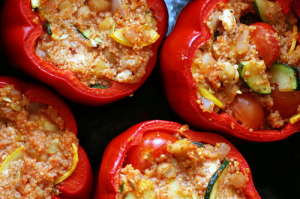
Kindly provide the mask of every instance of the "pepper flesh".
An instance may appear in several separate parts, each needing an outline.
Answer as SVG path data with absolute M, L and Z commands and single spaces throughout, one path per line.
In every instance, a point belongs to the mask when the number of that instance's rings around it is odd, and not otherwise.
M 1 29 L 3 30 L 1 36 L 2 45 L 5 52 L 11 63 L 17 66 L 30 75 L 51 86 L 59 93 L 72 101 L 82 104 L 92 106 L 105 105 L 129 96 L 141 86 L 150 74 L 153 69 L 156 62 L 158 48 L 162 42 L 167 31 L 167 26 L 168 14 L 166 6 L 163 0 L 147 0 L 147 3 L 152 12 L 157 22 L 158 33 L 160 36 L 156 42 L 152 46 L 153 55 L 150 59 L 147 65 L 145 74 L 139 83 L 129 84 L 117 82 L 114 82 L 110 88 L 103 89 L 90 88 L 82 84 L 74 74 L 69 71 L 58 69 L 52 65 L 44 61 L 39 57 L 36 54 L 34 50 L 35 41 L 43 32 L 42 23 L 37 13 L 33 11 L 29 0 L 6 0 L 3 6 L 1 18 Z
M 60 115 L 65 122 L 65 128 L 76 135 L 77 135 L 77 124 L 73 115 L 69 108 L 57 95 L 43 87 L 38 85 L 34 84 L 27 83 L 12 77 L 6 77 L 2 76 L 4 77 L 0 77 L 0 87 L 10 84 L 14 85 L 16 89 L 20 91 L 32 102 L 40 102 L 51 106 L 58 110 Z M 79 160 L 76 168 L 72 174 L 66 179 L 57 185 L 57 189 L 61 192 L 59 196 L 52 196 L 53 199 L 55 198 L 58 199 L 60 198 L 65 199 L 72 199 L 76 198 L 80 199 L 89 198 L 91 194 L 92 190 L 92 171 L 90 163 L 88 158 L 84 150 L 81 146 L 78 146 L 78 158 Z
M 211 37 L 210 31 L 205 22 L 210 14 L 219 3 L 226 3 L 230 0 L 196 0 L 191 2 L 183 9 L 179 15 L 172 33 L 167 37 L 161 50 L 160 59 L 161 71 L 163 79 L 164 88 L 170 105 L 175 112 L 179 116 L 190 125 L 198 129 L 202 129 L 212 131 L 217 131 L 232 136 L 252 141 L 265 142 L 285 139 L 296 132 L 300 130 L 300 121 L 293 124 L 289 123 L 279 130 L 262 130 L 252 131 L 238 123 L 233 117 L 225 113 L 220 114 L 213 112 L 205 112 L 200 108 L 197 93 L 198 84 L 194 81 L 191 71 L 191 68 L 196 50 L 207 42 Z
M 247 198 L 252 199 L 259 199 L 260 197 L 255 188 L 253 182 L 250 169 L 246 161 L 234 146 L 227 140 L 221 136 L 214 133 L 202 133 L 190 130 L 184 130 L 183 125 L 173 122 L 158 120 L 151 121 L 145 122 L 136 125 L 130 128 L 111 141 L 107 147 L 103 155 L 98 177 L 95 192 L 94 199 L 115 199 L 119 190 L 119 176 L 126 154 L 129 150 L 132 147 L 139 144 L 144 134 L 154 132 L 163 132 L 173 134 L 179 133 L 183 137 L 195 142 L 202 142 L 214 145 L 221 142 L 228 144 L 231 148 L 228 157 L 234 159 L 239 162 L 240 166 L 242 172 L 248 172 L 249 180 L 243 188 L 243 190 Z

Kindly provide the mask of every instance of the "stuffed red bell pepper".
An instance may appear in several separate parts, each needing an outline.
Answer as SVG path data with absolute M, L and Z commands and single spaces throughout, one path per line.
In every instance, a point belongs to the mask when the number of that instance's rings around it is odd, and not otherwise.
M 160 198 L 207 198 L 212 199 L 222 195 L 223 198 L 260 198 L 253 184 L 250 168 L 244 158 L 230 142 L 221 136 L 213 133 L 199 132 L 189 130 L 188 126 L 172 122 L 159 120 L 155 120 L 137 124 L 118 136 L 110 142 L 103 155 L 98 178 L 98 184 L 95 189 L 95 199 L 136 198 L 145 198 L 149 199 Z
M 182 11 L 179 16 L 173 31 L 166 40 L 162 48 L 160 62 L 165 91 L 169 102 L 174 111 L 189 124 L 197 128 L 221 132 L 244 139 L 256 141 L 271 141 L 283 139 L 300 130 L 300 85 L 299 80 L 300 56 L 300 46 L 297 42 L 299 32 L 298 27 L 299 17 L 294 10 L 299 5 L 299 1 L 293 1 L 292 8 L 289 12 L 283 14 L 281 1 L 255 0 L 196 0 L 189 3 Z
M 55 88 L 60 94 L 75 102 L 87 105 L 102 105 L 110 103 L 131 95 L 139 88 L 150 74 L 156 62 L 157 51 L 166 34 L 168 17 L 166 6 L 163 0 L 143 0 L 139 1 L 133 0 L 54 0 L 7 0 L 3 5 L 1 24 L 1 38 L 4 51 L 12 64 L 22 69 L 32 76 Z
M 79 144 L 77 137 L 77 125 L 74 117 L 71 111 L 63 101 L 56 95 L 47 89 L 40 86 L 24 82 L 11 77 L 0 77 L 0 133 L 1 137 L 0 146 L 0 174 L 1 178 L 0 193 L 0 198 L 55 198 L 70 199 L 78 198 L 82 199 L 90 197 L 92 189 L 92 172 L 89 160 L 84 150 Z

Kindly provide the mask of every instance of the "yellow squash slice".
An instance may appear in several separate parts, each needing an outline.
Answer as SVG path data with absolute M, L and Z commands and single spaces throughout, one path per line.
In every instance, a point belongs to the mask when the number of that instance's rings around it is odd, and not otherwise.
M 112 32 L 110 36 L 112 38 L 117 42 L 125 46 L 129 47 L 133 47 L 134 45 L 131 41 L 124 36 L 124 33 L 126 29 L 126 27 L 125 27 L 123 28 L 122 28 Z M 160 36 L 156 31 L 150 28 L 149 29 L 149 25 L 142 25 L 136 28 L 139 31 L 147 31 L 150 36 L 150 41 L 146 43 L 147 42 L 142 42 L 142 47 L 147 46 L 155 42 Z
M 298 30 L 297 26 L 293 26 L 293 39 L 291 47 L 289 51 L 288 55 L 291 55 L 293 53 L 296 46 L 298 34 Z
M 224 108 L 224 104 L 211 93 L 210 93 L 208 89 L 204 88 L 202 85 L 198 85 L 198 89 L 200 92 L 201 96 L 215 103 L 218 107 L 223 108 Z
M 72 145 L 74 152 L 74 162 L 71 169 L 64 174 L 64 175 L 60 177 L 56 180 L 55 179 L 55 183 L 54 181 L 55 185 L 60 183 L 70 176 L 74 171 L 75 170 L 78 163 L 78 150 L 75 144 L 73 142 Z
M 290 118 L 290 123 L 293 124 L 299 121 L 300 121 L 300 114 L 297 114 L 293 116 Z
M 0 174 L 2 174 L 4 170 L 9 169 L 10 166 L 12 162 L 16 161 L 23 158 L 23 146 L 17 149 L 7 157 L 1 165 L 0 168 Z

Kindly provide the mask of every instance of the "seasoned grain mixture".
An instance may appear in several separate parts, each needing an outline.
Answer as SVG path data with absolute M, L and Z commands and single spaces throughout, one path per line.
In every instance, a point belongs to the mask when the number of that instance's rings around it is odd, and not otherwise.
M 285 123 L 298 121 L 300 117 L 300 90 L 299 78 L 300 60 L 300 45 L 297 44 L 299 18 L 296 13 L 290 12 L 284 15 L 280 3 L 266 0 L 230 0 L 228 4 L 220 3 L 210 15 L 206 23 L 212 34 L 211 39 L 197 50 L 194 59 L 191 71 L 195 80 L 198 84 L 198 94 L 200 107 L 205 111 L 210 112 L 225 112 L 231 115 L 239 122 L 252 130 L 265 129 L 281 128 Z
M 32 3 L 32 7 L 36 9 L 43 23 L 44 29 L 44 33 L 37 40 L 35 49 L 38 56 L 58 68 L 72 71 L 82 83 L 88 86 L 104 88 L 110 87 L 113 81 L 128 83 L 138 83 L 144 75 L 149 60 L 153 55 L 151 48 L 151 44 L 155 42 L 159 36 L 157 32 L 156 21 L 147 5 L 146 0 L 73 0 L 37 0 L 41 5 L 36 5 Z
M 209 144 L 205 144 L 192 142 L 186 139 L 183 139 L 176 135 L 179 140 L 174 143 L 167 144 L 167 153 L 163 154 L 152 163 L 150 167 L 142 171 L 133 168 L 131 164 L 126 165 L 121 169 L 120 180 L 120 190 L 118 198 L 131 198 L 164 199 L 176 199 L 180 198 L 193 199 L 204 199 L 210 181 L 214 184 L 220 183 L 217 188 L 216 196 L 222 196 L 222 198 L 236 198 L 238 199 L 245 198 L 242 187 L 249 181 L 247 173 L 245 174 L 240 170 L 239 163 L 233 159 L 229 159 L 226 156 L 230 150 L 230 146 L 224 143 L 218 143 L 214 146 Z M 228 162 L 229 163 L 220 176 L 221 171 L 217 172 L 218 168 Z M 212 177 L 216 172 L 219 176 L 216 181 Z
M 59 191 L 55 189 L 55 186 L 72 167 L 74 163 L 75 148 L 78 146 L 78 140 L 74 134 L 64 129 L 64 121 L 58 116 L 58 112 L 51 107 L 41 103 L 32 103 L 23 95 L 18 91 L 14 89 L 14 86 L 9 85 L 0 89 L 0 180 L 0 198 L 43 198 L 51 199 L 51 195 L 58 195 Z

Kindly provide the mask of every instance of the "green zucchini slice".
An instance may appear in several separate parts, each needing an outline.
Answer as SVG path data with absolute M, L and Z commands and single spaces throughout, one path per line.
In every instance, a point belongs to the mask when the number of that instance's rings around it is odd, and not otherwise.
M 289 66 L 285 64 L 279 63 L 275 63 L 270 66 L 270 71 L 272 76 L 271 81 L 272 83 L 276 83 L 280 92 L 291 92 L 296 90 L 300 90 L 300 86 L 299 73 L 298 69 L 294 67 Z
M 222 182 L 223 181 L 227 170 L 229 166 L 230 161 L 225 159 L 224 161 L 217 170 L 211 178 L 208 185 L 205 195 L 204 199 L 215 199 L 219 197 L 216 195 L 219 187 L 220 182 Z
M 51 24 L 49 23 L 46 24 L 46 29 L 50 37 L 51 36 L 52 36 Z
M 203 147 L 203 143 L 199 142 L 191 141 L 192 143 L 196 145 L 200 148 L 201 147 Z
M 93 88 L 104 89 L 108 88 L 98 83 L 95 84 L 91 84 L 90 87 Z
M 90 39 L 91 33 L 92 32 L 88 29 L 84 30 L 80 30 L 79 28 L 76 28 L 77 31 L 83 36 L 85 37 L 83 38 Z
M 278 16 L 276 15 L 278 14 L 274 14 L 274 16 L 267 16 L 271 13 L 267 10 L 269 10 L 276 7 L 276 3 L 274 1 L 264 0 L 254 0 L 252 3 L 256 13 L 260 17 L 262 21 L 269 24 L 273 22 L 276 22 Z
M 266 68 L 266 67 L 263 60 L 258 62 L 254 61 L 244 61 L 239 64 L 238 71 L 240 75 L 241 78 L 250 89 L 254 92 L 262 94 L 270 94 L 271 92 L 271 88 L 269 80 L 267 79 Z

